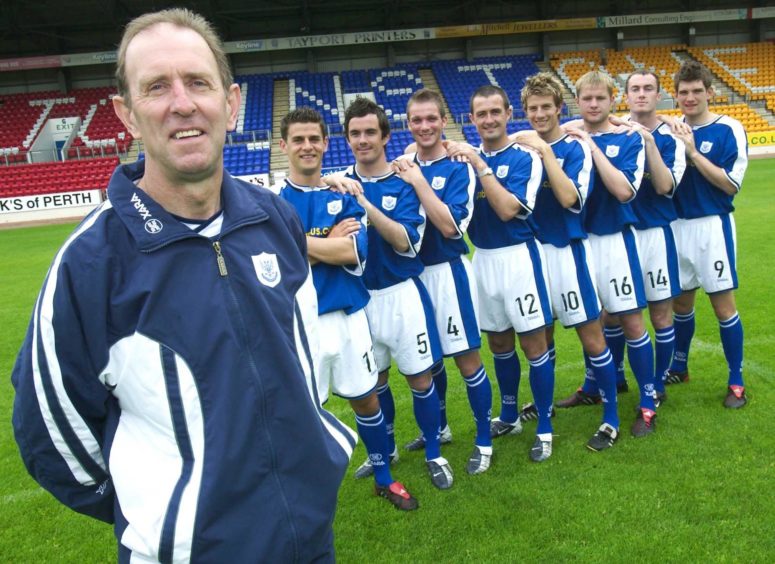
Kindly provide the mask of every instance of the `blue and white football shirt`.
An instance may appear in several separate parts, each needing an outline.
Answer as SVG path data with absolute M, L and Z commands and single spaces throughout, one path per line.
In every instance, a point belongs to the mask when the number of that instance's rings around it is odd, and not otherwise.
M 642 138 L 635 134 L 629 135 L 625 133 L 606 132 L 591 134 L 592 140 L 608 159 L 614 167 L 624 174 L 632 190 L 632 198 L 624 204 L 610 193 L 596 168 L 594 175 L 594 188 L 588 196 L 584 224 L 588 233 L 599 235 L 607 235 L 620 232 L 628 225 L 636 223 L 637 219 L 630 202 L 636 197 L 643 176 L 645 160 L 645 150 Z
M 518 215 L 504 223 L 489 204 L 479 179 L 476 188 L 473 217 L 469 226 L 469 236 L 475 247 L 483 249 L 496 249 L 515 245 L 534 239 L 534 233 L 527 220 L 533 210 L 537 193 L 541 183 L 543 169 L 540 157 L 534 151 L 529 151 L 512 143 L 499 150 L 490 152 L 479 149 L 482 157 L 494 173 L 499 183 L 518 200 L 522 207 Z
M 425 266 L 438 264 L 452 260 L 468 253 L 468 249 L 463 236 L 467 229 L 473 212 L 473 203 L 476 184 L 476 177 L 471 164 L 454 161 L 447 156 L 431 161 L 420 161 L 415 153 L 414 160 L 420 166 L 424 176 L 436 195 L 446 206 L 457 228 L 457 235 L 453 238 L 446 238 L 432 222 L 428 222 L 423 238 L 420 256 Z
M 731 182 L 740 190 L 748 162 L 747 149 L 747 138 L 743 127 L 737 120 L 721 115 L 706 124 L 692 127 L 696 149 L 713 164 L 722 168 Z M 733 198 L 709 182 L 697 169 L 693 163 L 689 162 L 674 199 L 679 217 L 686 219 L 725 214 L 734 211 Z
M 424 267 L 419 255 L 426 222 L 425 213 L 412 186 L 404 181 L 396 174 L 392 172 L 380 177 L 361 177 L 352 165 L 345 172 L 346 176 L 358 180 L 363 187 L 365 197 L 386 216 L 402 225 L 406 233 L 409 249 L 405 252 L 398 252 L 386 241 L 381 236 L 374 227 L 368 226 L 368 251 L 367 266 L 363 275 L 363 281 L 369 290 L 383 289 L 419 275 Z
M 686 168 L 685 145 L 671 134 L 668 124 L 662 123 L 651 132 L 658 150 L 666 167 L 670 170 L 673 177 L 673 189 L 666 195 L 661 195 L 656 192 L 652 183 L 648 160 L 646 158 L 646 167 L 638 194 L 632 204 L 637 220 L 635 227 L 642 230 L 668 225 L 678 217 L 673 200 L 676 188 L 682 180 Z
M 535 208 L 531 217 L 538 241 L 548 243 L 558 247 L 565 247 L 573 240 L 587 238 L 583 225 L 583 218 L 581 213 L 591 188 L 593 163 L 589 148 L 586 144 L 568 135 L 564 136 L 550 144 L 553 152 L 564 172 L 576 187 L 578 200 L 574 205 L 566 209 L 556 199 L 547 175 L 544 170 L 541 186 L 536 197 Z
M 292 204 L 300 217 L 304 230 L 308 236 L 325 238 L 336 224 L 345 219 L 354 218 L 364 224 L 359 232 L 352 237 L 359 263 L 352 266 L 331 265 L 319 262 L 312 266 L 313 281 L 318 298 L 318 311 L 320 315 L 334 311 L 342 310 L 349 315 L 363 308 L 370 299 L 361 277 L 364 271 L 367 254 L 367 232 L 365 218 L 365 211 L 356 201 L 354 197 L 331 191 L 327 186 L 319 187 L 300 186 L 286 178 L 280 189 L 280 197 Z

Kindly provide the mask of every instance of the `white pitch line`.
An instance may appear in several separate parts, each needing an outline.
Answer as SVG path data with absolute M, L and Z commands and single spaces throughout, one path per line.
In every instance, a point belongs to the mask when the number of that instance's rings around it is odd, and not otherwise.
M 691 352 L 698 349 L 703 352 L 709 352 L 717 355 L 724 356 L 723 348 L 720 342 L 716 343 L 709 343 L 699 339 L 693 339 L 690 350 L 690 362 L 691 360 Z M 757 376 L 761 376 L 767 373 L 767 372 L 763 364 L 744 358 L 743 363 L 743 374 L 753 374 Z
M 30 499 L 38 496 L 44 493 L 45 490 L 41 488 L 30 490 L 24 490 L 10 494 L 5 495 L 0 498 L 0 505 L 7 505 Z

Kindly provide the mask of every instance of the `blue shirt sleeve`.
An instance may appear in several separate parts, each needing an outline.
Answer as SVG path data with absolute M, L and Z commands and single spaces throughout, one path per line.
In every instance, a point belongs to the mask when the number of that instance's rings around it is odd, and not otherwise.
M 568 177 L 574 184 L 576 188 L 578 198 L 576 203 L 568 209 L 578 213 L 581 211 L 588 196 L 592 176 L 592 171 L 593 161 L 588 146 L 584 143 L 574 139 L 571 143 L 572 147 L 563 162 L 563 170 Z
M 391 218 L 403 226 L 407 235 L 409 246 L 408 252 L 396 252 L 401 255 L 408 256 L 416 256 L 421 248 L 422 238 L 425 229 L 426 219 L 425 213 L 413 188 L 410 184 L 406 184 L 401 191 L 397 199 L 396 206 Z
M 456 225 L 458 233 L 456 238 L 461 238 L 466 231 L 470 222 L 473 213 L 474 195 L 476 187 L 476 178 L 473 167 L 467 163 L 463 166 L 456 166 L 448 182 L 449 184 L 444 195 L 444 202 L 447 206 Z
M 366 216 L 364 208 L 358 204 L 355 198 L 350 195 L 345 195 L 343 199 L 343 209 L 336 219 L 337 223 L 345 219 L 352 218 L 358 220 L 361 224 L 361 229 L 355 234 L 351 236 L 353 240 L 357 257 L 357 264 L 344 266 L 345 270 L 356 276 L 361 276 L 365 268 L 368 251 L 368 244 Z
M 501 184 L 518 199 L 522 207 L 516 217 L 523 219 L 527 218 L 533 211 L 538 190 L 540 187 L 543 176 L 543 169 L 541 159 L 535 152 L 514 148 L 507 177 Z
M 622 153 L 618 159 L 613 159 L 616 168 L 624 174 L 632 189 L 633 194 L 629 201 L 635 198 L 639 189 L 643 176 L 645 164 L 645 147 L 642 138 L 637 134 L 623 135 L 624 141 L 621 148 Z

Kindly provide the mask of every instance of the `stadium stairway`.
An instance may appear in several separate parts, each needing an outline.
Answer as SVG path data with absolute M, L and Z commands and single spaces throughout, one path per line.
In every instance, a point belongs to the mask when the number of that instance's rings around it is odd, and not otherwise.
M 444 130 L 444 134 L 446 138 L 457 142 L 466 142 L 461 126 L 452 119 L 452 115 L 448 104 L 432 70 L 428 68 L 418 70 L 425 88 L 435 91 L 441 94 L 444 104 L 444 109 L 448 118 L 447 125 Z
M 272 176 L 279 171 L 285 171 L 287 168 L 287 160 L 279 145 L 280 136 L 280 123 L 283 117 L 288 113 L 290 107 L 289 100 L 289 83 L 288 79 L 279 79 L 274 81 L 272 129 L 272 139 L 270 153 L 270 172 Z

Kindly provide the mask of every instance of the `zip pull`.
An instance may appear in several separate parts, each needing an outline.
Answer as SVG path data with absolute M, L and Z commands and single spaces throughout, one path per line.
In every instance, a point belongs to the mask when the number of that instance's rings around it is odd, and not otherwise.
M 225 261 L 223 256 L 221 252 L 221 246 L 219 241 L 214 241 L 213 245 L 216 255 L 219 272 L 220 276 L 224 277 L 228 275 Z

